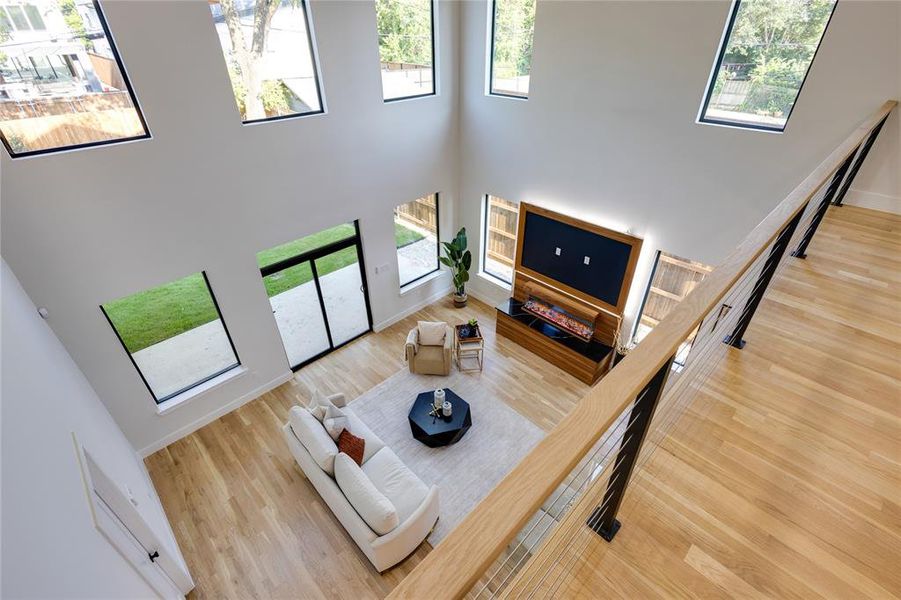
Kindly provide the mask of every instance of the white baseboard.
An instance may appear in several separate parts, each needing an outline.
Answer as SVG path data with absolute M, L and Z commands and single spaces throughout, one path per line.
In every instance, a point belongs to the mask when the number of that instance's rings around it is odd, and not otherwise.
M 901 198 L 883 194 L 858 190 L 851 188 L 846 195 L 843 201 L 844 204 L 897 214 L 901 214 Z
M 439 290 L 435 292 L 426 298 L 386 319 L 378 323 L 373 325 L 373 331 L 377 332 L 381 331 L 399 321 L 416 312 L 451 293 L 453 287 L 449 284 L 440 286 Z
M 283 374 L 209 413 L 155 442 L 139 450 L 137 455 L 142 459 L 192 433 L 198 429 L 220 417 L 227 414 L 261 395 L 290 380 L 293 376 L 293 372 L 289 371 Z

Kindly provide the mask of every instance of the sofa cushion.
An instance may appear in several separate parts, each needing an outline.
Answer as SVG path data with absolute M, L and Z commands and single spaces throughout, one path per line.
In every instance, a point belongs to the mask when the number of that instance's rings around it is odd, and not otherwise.
M 437 322 L 419 321 L 418 324 L 419 335 L 418 339 L 420 346 L 442 346 L 445 340 L 447 325 L 443 322 Z
M 362 469 L 374 485 L 377 490 L 387 498 L 396 509 L 399 522 L 402 523 L 414 513 L 424 500 L 428 493 L 429 489 L 396 455 L 390 448 L 384 447 L 371 458 L 363 464 Z
M 445 359 L 443 347 L 439 346 L 422 346 L 416 358 L 416 367 L 418 371 L 432 373 L 442 373 L 445 369 Z
M 335 457 L 338 453 L 338 448 L 321 424 L 306 408 L 299 406 L 293 406 L 289 413 L 289 422 L 293 431 L 298 439 L 310 454 L 313 459 L 321 469 L 330 475 L 334 476 L 334 463 Z
M 326 414 L 328 407 L 333 405 L 318 389 L 314 389 L 310 402 L 307 409 L 316 417 L 318 421 L 322 422 Z
M 338 437 L 337 444 L 340 453 L 344 453 L 351 457 L 358 465 L 362 465 L 363 461 L 365 446 L 365 439 L 356 436 L 345 428 Z
M 375 434 L 355 415 L 350 408 L 343 409 L 349 421 L 349 425 L 347 428 L 352 434 L 365 440 L 363 463 L 367 461 L 385 446 L 384 442 Z
M 342 410 L 331 404 L 327 409 L 324 419 L 322 421 L 322 425 L 334 441 L 337 441 L 342 431 L 349 428 L 350 424 L 349 420 Z
M 379 490 L 356 462 L 346 454 L 340 453 L 335 459 L 335 477 L 338 485 L 353 508 L 377 535 L 384 535 L 395 529 L 400 522 L 398 513 L 391 501 Z

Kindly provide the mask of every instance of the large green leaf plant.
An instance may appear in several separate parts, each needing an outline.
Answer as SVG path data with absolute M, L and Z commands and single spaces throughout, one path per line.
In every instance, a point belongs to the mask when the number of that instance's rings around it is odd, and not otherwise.
M 453 284 L 457 294 L 461 296 L 465 295 L 465 285 L 469 280 L 469 270 L 472 264 L 472 257 L 471 253 L 467 248 L 467 238 L 465 226 L 459 230 L 455 238 L 450 242 L 442 242 L 447 256 L 441 256 L 439 260 L 445 265 L 451 269 L 453 274 Z

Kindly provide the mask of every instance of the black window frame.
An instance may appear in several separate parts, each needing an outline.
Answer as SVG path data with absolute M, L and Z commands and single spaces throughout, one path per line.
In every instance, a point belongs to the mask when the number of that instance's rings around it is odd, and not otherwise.
M 382 98 L 384 103 L 389 103 L 406 100 L 431 97 L 437 95 L 437 56 L 436 31 L 435 27 L 436 17 L 436 0 L 429 0 L 430 10 L 430 15 L 432 62 L 431 66 L 432 76 L 432 91 L 424 94 L 416 94 L 388 99 L 384 98 L 384 84 L 382 81 Z M 376 23 L 377 35 L 379 34 L 378 29 L 378 23 Z M 379 59 L 381 63 L 381 55 Z
M 441 270 L 440 255 L 441 257 L 440 218 L 440 192 L 434 192 L 425 196 L 420 196 L 419 198 L 435 195 L 436 231 L 436 253 L 435 268 L 418 276 L 410 281 L 403 283 L 400 282 L 400 272 L 398 268 L 398 275 L 399 289 L 403 291 L 410 288 L 413 284 Z M 396 258 L 397 261 L 397 252 L 399 248 L 395 247 Z M 401 204 L 407 204 L 416 200 L 413 200 Z M 396 247 L 396 236 L 395 238 L 395 245 Z
M 283 270 L 309 262 L 316 290 L 329 344 L 329 348 L 293 366 L 284 347 L 284 339 L 282 344 L 290 370 L 295 372 L 307 365 L 341 348 L 367 334 L 372 332 L 373 322 L 361 235 L 359 224 L 359 220 L 353 220 L 355 234 L 298 254 L 260 268 L 261 282 L 266 277 Z M 355 247 L 357 251 L 358 263 L 360 271 L 367 317 L 368 329 L 336 345 L 334 344 L 318 273 L 315 261 L 326 256 L 350 247 Z
M 111 318 L 101 303 L 100 309 L 133 365 L 157 406 L 228 372 L 241 366 L 242 364 L 213 290 L 205 270 L 200 270 L 216 311 L 227 337 L 235 359 L 235 363 L 210 375 L 206 376 L 200 380 L 190 385 L 184 387 L 161 398 L 158 398 L 125 343 Z
M 148 139 L 152 139 L 151 133 L 128 74 L 119 52 L 103 11 L 98 0 L 91 0 L 96 11 L 101 25 L 132 102 L 133 107 L 145 133 L 139 135 L 58 147 L 20 152 L 14 152 L 4 132 L 0 128 L 0 138 L 11 159 L 16 159 L 55 153 L 72 151 Z
M 529 93 L 522 95 L 511 93 L 495 92 L 493 83 L 494 79 L 494 59 L 495 49 L 496 27 L 497 0 L 491 0 L 491 28 L 489 62 L 488 95 L 521 100 L 528 100 Z M 530 79 L 529 92 L 531 92 L 531 60 L 529 69 Z M 536 21 L 537 19 L 537 0 L 535 0 L 536 4 Z M 534 30 L 533 32 L 533 52 L 534 50 Z
M 481 273 L 507 285 L 512 287 L 512 278 L 508 281 L 497 275 L 486 270 L 488 242 L 488 230 L 490 214 L 490 197 L 501 198 L 492 194 L 485 193 L 483 201 L 484 210 L 483 229 L 483 240 L 481 254 Z M 519 215 L 520 203 L 517 201 L 517 216 Z M 514 263 L 515 261 L 515 250 L 514 252 Z M 518 238 L 518 230 L 517 232 L 517 240 Z
M 634 343 L 635 336 L 636 336 L 650 292 L 650 290 L 653 284 L 662 251 L 658 249 L 655 254 L 653 266 L 649 277 L 645 289 L 635 320 L 632 326 L 632 331 L 629 339 L 631 343 Z
M 319 105 L 319 109 L 310 111 L 248 120 L 241 118 L 242 125 L 248 125 L 294 119 L 316 115 L 325 114 L 325 106 L 323 98 L 319 57 L 313 41 L 314 33 L 311 13 L 309 9 L 308 0 L 300 0 L 300 4 L 303 14 L 306 27 L 307 39 L 311 60 Z M 227 72 L 228 62 L 224 49 L 220 45 Z M 229 86 L 234 97 L 234 91 L 230 80 Z M 238 108 L 236 97 L 234 107 Z M 230 79 L 230 75 L 225 74 Z M 213 24 L 215 29 L 215 20 Z
M 779 133 L 783 133 L 796 106 L 818 52 L 825 37 L 839 1 L 835 0 L 832 10 L 808 65 L 789 112 L 785 118 L 785 122 L 781 127 L 764 125 L 719 119 L 708 118 L 706 115 L 716 82 L 732 33 L 742 0 L 733 0 L 726 26 L 716 57 L 713 69 L 710 75 L 705 95 L 697 121 L 699 123 Z

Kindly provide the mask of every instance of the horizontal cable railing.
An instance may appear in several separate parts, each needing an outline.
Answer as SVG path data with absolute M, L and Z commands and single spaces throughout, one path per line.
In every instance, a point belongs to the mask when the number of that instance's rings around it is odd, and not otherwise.
M 802 237 L 802 225 L 808 225 L 817 211 L 813 208 L 826 196 L 827 186 L 823 185 L 798 217 L 794 227 L 787 226 L 761 255 L 747 268 L 742 276 L 723 297 L 721 303 L 705 315 L 683 369 L 677 373 L 665 365 L 657 375 L 666 381 L 662 384 L 656 408 L 649 396 L 654 390 L 648 386 L 632 405 L 630 423 L 617 456 L 627 456 L 623 449 L 635 444 L 642 416 L 648 421 L 653 414 L 653 426 L 640 448 L 633 450 L 636 460 L 633 470 L 639 472 L 650 459 L 679 419 L 693 403 L 693 399 L 729 352 L 731 337 L 748 317 L 743 307 L 749 306 L 764 286 L 764 275 L 770 267 L 774 278 L 787 264 L 791 257 L 779 248 L 795 247 Z M 574 569 L 598 534 L 609 541 L 620 525 L 616 518 L 616 500 L 621 499 L 628 473 L 619 465 L 612 463 L 602 477 L 596 478 L 580 498 L 575 501 L 565 520 L 561 520 L 550 532 L 546 539 L 502 586 L 495 586 L 498 593 L 478 596 L 482 598 L 507 597 L 544 598 L 579 594 L 567 589 Z M 637 503 L 633 498 L 628 504 L 634 515 Z M 704 417 L 696 412 L 695 419 Z
M 830 203 L 839 205 L 896 102 L 888 101 L 864 122 L 809 175 L 721 263 L 608 374 L 574 408 L 395 589 L 389 598 L 437 598 L 550 597 L 561 592 L 588 539 L 613 539 L 620 525 L 616 517 L 632 474 L 641 469 L 667 431 L 690 404 L 692 397 L 731 349 L 744 346 L 744 334 L 770 282 L 793 257 L 802 258 Z M 678 374 L 670 370 L 678 347 L 700 327 L 684 367 Z

